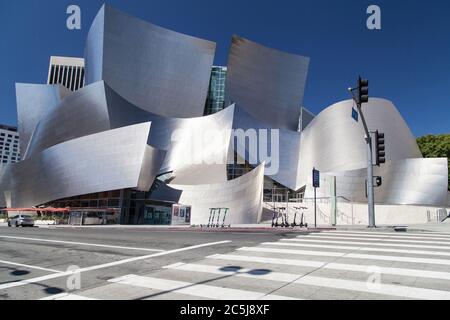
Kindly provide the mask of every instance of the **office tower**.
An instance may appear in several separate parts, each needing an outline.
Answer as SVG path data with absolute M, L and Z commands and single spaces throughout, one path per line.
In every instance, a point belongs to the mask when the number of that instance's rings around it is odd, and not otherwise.
M 60 84 L 72 91 L 76 91 L 84 86 L 84 58 L 79 58 L 67 57 L 51 56 L 50 61 L 47 84 Z
M 213 66 L 212 68 L 211 75 L 210 86 L 209 86 L 205 109 L 205 115 L 213 114 L 225 108 L 225 84 L 227 72 L 227 67 L 219 66 Z
M 17 131 L 17 127 L 6 125 L 0 125 L 0 164 L 13 163 L 20 161 L 19 142 L 19 135 Z

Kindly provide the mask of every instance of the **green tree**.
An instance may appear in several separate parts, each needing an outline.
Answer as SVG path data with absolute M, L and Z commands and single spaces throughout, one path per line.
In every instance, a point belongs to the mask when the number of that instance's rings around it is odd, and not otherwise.
M 441 135 L 428 135 L 418 138 L 417 142 L 422 153 L 425 158 L 445 157 L 449 159 L 448 163 L 449 169 L 449 191 L 450 189 L 450 134 L 443 134 Z

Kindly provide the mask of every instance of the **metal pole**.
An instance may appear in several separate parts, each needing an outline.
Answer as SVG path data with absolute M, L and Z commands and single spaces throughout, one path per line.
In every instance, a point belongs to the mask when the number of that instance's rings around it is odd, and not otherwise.
M 366 136 L 365 140 L 367 145 L 367 187 L 366 191 L 368 196 L 368 228 L 376 228 L 375 221 L 374 195 L 373 178 L 373 161 L 372 144 L 371 133 L 370 133 L 363 113 L 361 104 L 358 101 L 353 94 L 353 92 L 350 88 L 350 91 L 356 104 L 362 121 Z
M 373 162 L 372 155 L 373 157 L 372 148 L 372 143 L 370 135 L 366 138 L 367 148 L 367 160 L 368 164 L 367 171 L 367 185 L 368 191 L 367 189 L 368 197 L 368 219 L 369 223 L 368 227 L 370 228 L 374 228 L 375 226 L 375 218 L 374 197 L 373 174 Z
M 316 196 L 316 187 L 314 187 L 314 220 L 315 228 L 317 228 L 317 211 Z
M 368 219 L 369 223 L 368 228 L 375 228 L 375 219 L 374 198 L 373 175 L 373 162 L 372 143 L 371 134 L 368 128 L 362 109 L 361 104 L 357 104 L 359 113 L 363 124 L 366 136 L 365 140 L 367 145 L 367 183 L 368 205 Z

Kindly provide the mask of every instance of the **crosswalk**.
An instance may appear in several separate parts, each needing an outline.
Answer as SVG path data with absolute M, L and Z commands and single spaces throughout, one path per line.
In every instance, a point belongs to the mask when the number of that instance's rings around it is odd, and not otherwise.
M 126 275 L 109 280 L 102 286 L 79 291 L 65 295 L 48 297 L 47 299 L 202 299 L 249 300 L 358 299 L 370 300 L 375 299 L 429 299 L 450 300 L 450 234 L 438 233 L 406 233 L 362 231 L 328 231 L 283 238 L 277 241 L 261 243 L 255 246 L 240 247 L 232 252 L 208 255 L 197 261 L 181 261 L 164 267 L 156 272 Z

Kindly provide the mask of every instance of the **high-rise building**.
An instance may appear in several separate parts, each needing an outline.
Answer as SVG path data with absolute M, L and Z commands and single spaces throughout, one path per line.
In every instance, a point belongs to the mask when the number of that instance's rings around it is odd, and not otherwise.
M 0 125 L 0 164 L 13 163 L 20 161 L 19 140 L 19 136 L 17 128 L 12 126 L 6 125 Z
M 208 91 L 208 94 L 206 102 L 205 111 L 205 115 L 213 114 L 225 108 L 225 84 L 227 72 L 227 67 L 219 66 L 213 66 L 212 68 L 210 84 Z
M 52 56 L 50 59 L 47 84 L 60 84 L 72 91 L 76 91 L 84 86 L 85 79 L 84 72 L 85 74 L 84 59 L 82 58 L 66 57 Z

